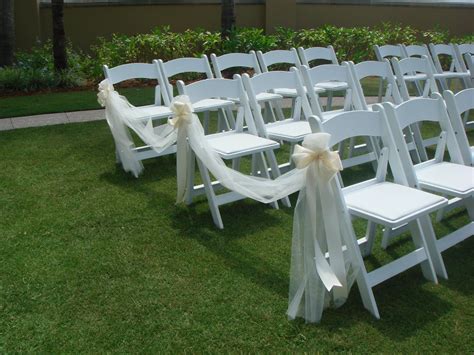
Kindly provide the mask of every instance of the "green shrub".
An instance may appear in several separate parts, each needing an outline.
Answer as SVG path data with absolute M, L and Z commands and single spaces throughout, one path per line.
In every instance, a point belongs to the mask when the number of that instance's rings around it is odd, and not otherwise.
M 150 62 L 154 59 L 160 58 L 165 61 L 182 57 L 195 57 L 212 53 L 221 54 L 235 52 L 248 52 L 252 50 L 265 52 L 276 49 L 287 49 L 300 46 L 308 47 L 333 45 L 340 60 L 351 60 L 355 62 L 374 59 L 373 46 L 398 43 L 410 44 L 425 43 L 474 43 L 474 34 L 458 37 L 451 37 L 448 31 L 439 28 L 423 31 L 399 24 L 384 23 L 376 27 L 355 27 L 349 28 L 326 25 L 317 28 L 297 30 L 279 27 L 274 34 L 266 35 L 263 29 L 253 28 L 238 28 L 233 30 L 226 39 L 221 39 L 220 33 L 201 29 L 187 30 L 182 33 L 172 32 L 169 26 L 156 28 L 150 33 L 134 35 L 113 34 L 109 39 L 99 38 L 96 44 L 91 47 L 92 56 L 73 49 L 70 43 L 67 48 L 69 69 L 59 76 L 54 73 L 52 53 L 52 45 L 50 41 L 37 46 L 28 52 L 20 52 L 16 54 L 16 64 L 13 68 L 0 69 L 0 90 L 14 90 L 33 91 L 46 88 L 52 88 L 59 85 L 69 87 L 95 83 L 103 78 L 102 64 L 106 64 L 110 67 L 133 62 Z M 195 79 L 194 75 L 188 75 L 184 79 Z

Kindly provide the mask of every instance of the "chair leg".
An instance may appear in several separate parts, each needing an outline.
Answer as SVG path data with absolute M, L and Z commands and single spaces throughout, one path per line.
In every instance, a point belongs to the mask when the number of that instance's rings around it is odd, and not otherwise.
M 373 247 L 375 238 L 376 230 L 376 224 L 370 221 L 368 221 L 367 225 L 366 234 L 366 238 L 367 242 L 365 244 L 362 252 L 361 252 L 363 257 L 366 257 L 371 254 Z
M 119 151 L 117 149 L 115 150 L 116 164 L 121 164 L 121 161 Z
M 266 151 L 267 158 L 270 165 L 272 175 L 273 179 L 278 178 L 276 177 L 280 176 L 280 172 L 274 151 L 268 151 L 267 153 Z M 286 198 L 281 199 L 282 204 L 286 207 L 291 207 L 291 203 L 288 196 L 284 197 Z
M 437 275 L 445 279 L 448 279 L 448 275 L 446 269 L 442 256 L 438 248 L 435 234 L 430 217 L 427 215 L 418 219 L 419 226 L 423 232 L 424 240 L 427 250 L 429 254 L 432 265 Z
M 411 126 L 413 133 L 415 145 L 421 160 L 423 161 L 427 161 L 428 157 L 425 146 L 424 147 L 423 139 L 420 128 L 419 124 L 416 123 Z
M 209 132 L 210 113 L 209 111 L 208 111 L 203 112 L 204 118 L 203 126 L 205 134 L 208 134 Z
M 416 221 L 409 222 L 409 229 L 414 243 L 417 248 L 423 248 L 427 257 L 425 261 L 421 262 L 420 264 L 424 277 L 429 280 L 437 283 L 437 279 L 435 271 L 432 263 L 430 254 L 423 231 L 419 222 L 415 220 Z
M 333 91 L 328 91 L 327 94 L 328 92 L 327 98 L 326 111 L 330 111 L 332 108 Z
M 383 87 L 384 82 L 382 78 L 380 78 L 379 81 L 378 99 L 379 104 L 381 101 L 382 103 Z
M 391 233 L 392 229 L 388 227 L 384 227 L 383 232 L 381 246 L 384 250 L 387 249 L 388 246 L 390 242 L 391 237 Z
M 195 163 L 196 159 L 194 153 L 188 144 L 187 150 L 188 149 L 190 150 L 189 155 L 189 159 L 187 163 L 188 164 L 187 171 L 187 184 L 188 182 L 187 190 L 187 194 L 185 198 L 185 201 L 186 205 L 190 205 L 192 203 L 194 195 L 194 187 L 195 167 Z
M 211 213 L 214 223 L 220 230 L 224 228 L 221 215 L 219 209 L 217 202 L 215 193 L 213 189 L 212 184 L 209 173 L 207 169 L 201 161 L 197 158 L 196 158 L 203 183 L 205 190 L 206 195 Z

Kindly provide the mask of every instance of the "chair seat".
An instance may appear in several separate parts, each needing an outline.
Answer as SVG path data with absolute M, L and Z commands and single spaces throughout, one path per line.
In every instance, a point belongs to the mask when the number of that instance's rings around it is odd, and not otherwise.
M 205 111 L 214 110 L 226 107 L 230 107 L 234 106 L 235 103 L 231 100 L 217 99 L 204 99 L 193 103 L 193 108 L 195 112 L 201 112 Z
M 256 98 L 258 102 L 264 102 L 268 101 L 279 100 L 283 98 L 282 95 L 274 93 L 268 93 L 264 92 L 256 95 Z
M 411 74 L 405 75 L 403 75 L 404 80 L 407 81 L 412 82 L 410 81 L 426 80 L 428 75 L 420 73 L 415 73 L 417 74 L 409 75 Z
M 434 73 L 434 77 L 437 79 L 459 78 L 470 77 L 470 74 L 466 72 L 454 72 L 446 71 L 442 73 Z
M 142 114 L 143 112 L 143 118 L 153 117 L 156 118 L 166 118 L 172 115 L 173 114 L 171 110 L 167 106 L 151 105 L 148 105 L 144 106 L 136 107 Z
M 311 129 L 308 121 L 296 121 L 292 118 L 281 121 L 273 122 L 266 125 L 266 130 L 268 134 L 271 139 L 287 141 L 293 143 L 302 141 L 305 136 L 311 133 Z
M 351 214 L 355 215 L 392 228 L 396 227 L 434 211 L 444 205 L 448 202 L 446 198 L 419 190 L 401 185 L 388 182 L 382 182 L 367 186 L 357 190 L 349 190 L 343 189 L 345 200 Z
M 246 133 L 228 132 L 224 132 L 213 134 L 206 136 L 207 141 L 216 152 L 224 159 L 232 159 L 238 157 L 260 152 L 279 148 L 280 144 L 272 140 Z
M 315 85 L 315 88 L 320 88 L 329 91 L 338 91 L 347 90 L 349 85 L 345 82 L 337 81 L 328 81 L 326 82 L 321 82 Z
M 422 167 L 424 166 L 415 167 L 417 177 L 421 187 L 430 190 L 441 193 L 445 193 L 452 196 L 463 198 L 474 193 L 474 169 L 468 166 L 446 162 L 442 162 Z
M 264 102 L 271 101 L 280 100 L 283 98 L 282 95 L 271 93 L 262 92 L 262 93 L 257 94 L 256 97 L 258 102 Z M 238 103 L 241 101 L 237 98 L 229 98 L 229 100 L 231 100 L 236 103 Z
M 274 90 L 275 93 L 281 95 L 285 97 L 296 97 L 298 96 L 297 91 L 296 89 L 284 88 L 279 88 Z M 317 87 L 314 88 L 315 93 L 319 94 L 324 92 L 326 90 L 325 89 Z M 305 87 L 305 91 L 306 93 L 306 89 Z

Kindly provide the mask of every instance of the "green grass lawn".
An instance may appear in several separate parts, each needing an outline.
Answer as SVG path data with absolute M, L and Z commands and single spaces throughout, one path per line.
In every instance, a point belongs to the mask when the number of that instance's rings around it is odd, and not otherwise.
M 106 123 L 100 122 L 51 126 L 0 132 L 0 213 L 0 281 L 0 351 L 6 353 L 24 352 L 61 353 L 92 352 L 96 353 L 117 352 L 291 351 L 406 352 L 471 353 L 474 347 L 474 238 L 464 242 L 443 253 L 450 278 L 436 285 L 425 280 L 418 266 L 376 287 L 374 292 L 383 319 L 377 321 L 364 309 L 355 285 L 347 303 L 339 309 L 326 311 L 320 325 L 287 320 L 285 313 L 287 308 L 293 208 L 276 210 L 247 199 L 221 208 L 225 229 L 221 231 L 214 227 L 206 202 L 202 199 L 189 207 L 175 205 L 176 185 L 175 157 L 164 157 L 146 162 L 144 175 L 136 180 L 114 164 L 113 142 Z M 378 247 L 366 261 L 369 270 L 413 248 L 407 236 L 403 236 L 385 253 Z M 467 214 L 462 210 L 455 210 L 441 223 L 434 224 L 437 234 L 442 236 L 468 222 Z M 344 176 L 350 180 L 372 174 L 368 166 L 344 171 Z M 359 235 L 364 234 L 364 223 L 356 220 L 355 227 Z

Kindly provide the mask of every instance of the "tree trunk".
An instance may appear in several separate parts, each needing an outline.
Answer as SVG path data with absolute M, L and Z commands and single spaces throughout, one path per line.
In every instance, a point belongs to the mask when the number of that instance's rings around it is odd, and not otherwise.
M 14 0 L 0 0 L 0 67 L 13 65 L 15 35 L 14 28 Z
M 228 37 L 233 27 L 235 27 L 235 5 L 234 0 L 222 0 L 221 15 L 221 34 L 222 38 Z
M 66 40 L 65 36 L 64 23 L 64 0 L 52 0 L 52 11 L 53 33 L 53 46 L 54 66 L 56 71 L 60 72 L 67 68 Z

